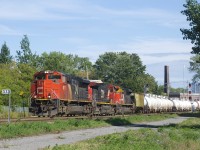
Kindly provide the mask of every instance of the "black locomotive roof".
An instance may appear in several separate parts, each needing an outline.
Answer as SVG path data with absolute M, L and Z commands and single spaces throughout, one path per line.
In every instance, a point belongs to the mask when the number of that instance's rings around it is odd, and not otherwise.
M 65 75 L 68 79 L 70 82 L 73 78 L 73 80 L 76 80 L 83 83 L 89 84 L 91 82 L 87 79 L 83 79 L 83 78 L 72 75 L 68 74 L 65 74 Z

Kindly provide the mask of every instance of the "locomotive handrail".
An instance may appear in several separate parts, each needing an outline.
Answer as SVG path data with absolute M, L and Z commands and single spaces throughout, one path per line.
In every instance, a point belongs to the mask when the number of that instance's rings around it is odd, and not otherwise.
M 28 98 L 28 105 L 30 105 L 32 97 L 33 97 L 34 94 L 35 96 L 35 92 L 33 92 Z

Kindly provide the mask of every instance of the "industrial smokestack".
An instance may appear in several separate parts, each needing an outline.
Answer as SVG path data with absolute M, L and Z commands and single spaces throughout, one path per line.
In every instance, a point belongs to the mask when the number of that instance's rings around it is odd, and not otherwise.
M 164 66 L 164 93 L 165 93 L 169 94 L 169 66 Z

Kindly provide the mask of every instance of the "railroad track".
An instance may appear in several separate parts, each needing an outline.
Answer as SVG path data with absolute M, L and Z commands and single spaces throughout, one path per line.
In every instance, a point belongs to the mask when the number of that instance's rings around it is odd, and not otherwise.
M 58 120 L 76 119 L 106 119 L 110 118 L 123 117 L 123 116 L 126 117 L 131 115 L 115 115 L 113 116 L 94 116 L 90 117 L 86 116 L 66 116 L 58 117 L 56 116 L 51 118 L 49 117 L 41 117 L 35 116 L 23 118 L 17 118 L 19 119 L 14 118 L 10 119 L 11 123 L 24 122 L 29 122 L 46 121 L 50 122 L 53 121 L 51 122 Z M 0 119 L 0 124 L 3 124 L 8 123 L 8 119 L 4 118 L 5 119 Z M 185 114 L 182 112 L 169 112 L 167 113 L 163 113 L 166 114 Z M 142 115 L 151 115 L 162 114 L 160 113 L 149 113 L 145 114 L 139 114 Z M 131 114 L 134 115 L 139 115 L 137 114 Z M 188 113 L 186 112 L 185 112 L 186 114 Z M 189 112 L 188 114 L 190 114 Z
M 114 116 L 95 116 L 91 117 L 85 116 L 74 116 L 66 117 L 68 116 L 64 117 L 51 117 L 53 118 L 47 117 L 39 117 L 35 116 L 31 117 L 21 118 L 15 119 L 17 118 L 10 119 L 11 124 L 12 123 L 23 122 L 33 122 L 42 121 L 40 122 L 47 121 L 49 122 L 59 120 L 75 119 L 106 119 L 110 118 L 123 117 L 122 115 L 116 115 Z M 8 119 L 0 119 L 0 124 L 3 124 L 8 123 Z M 128 115 L 123 115 L 126 116 L 130 116 Z

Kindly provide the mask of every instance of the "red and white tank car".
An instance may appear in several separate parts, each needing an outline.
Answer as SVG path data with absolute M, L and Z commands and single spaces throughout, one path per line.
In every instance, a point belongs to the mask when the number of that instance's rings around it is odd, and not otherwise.
M 109 115 L 129 113 L 134 113 L 135 109 L 135 105 L 131 95 L 132 91 L 128 89 L 122 89 L 121 87 L 110 84 L 106 84 L 88 80 L 82 78 L 67 74 L 55 71 L 41 71 L 34 74 L 34 78 L 31 84 L 31 95 L 29 111 L 30 112 L 36 115 L 41 116 L 67 115 Z

